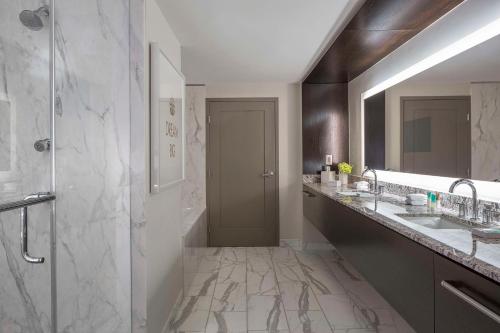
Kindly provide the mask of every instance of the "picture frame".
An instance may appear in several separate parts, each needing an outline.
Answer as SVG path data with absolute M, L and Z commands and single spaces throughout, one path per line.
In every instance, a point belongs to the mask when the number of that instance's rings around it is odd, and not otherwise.
M 150 43 L 150 193 L 158 193 L 184 180 L 185 176 L 185 97 L 185 79 L 181 72 L 177 70 L 168 57 L 161 49 L 158 43 Z

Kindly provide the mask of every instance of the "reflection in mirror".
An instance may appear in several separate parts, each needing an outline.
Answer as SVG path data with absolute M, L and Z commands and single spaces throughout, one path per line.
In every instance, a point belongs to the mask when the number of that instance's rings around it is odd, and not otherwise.
M 364 164 L 371 168 L 429 175 L 492 181 L 498 181 L 500 177 L 500 59 L 500 37 L 496 37 L 365 100 L 364 111 Z

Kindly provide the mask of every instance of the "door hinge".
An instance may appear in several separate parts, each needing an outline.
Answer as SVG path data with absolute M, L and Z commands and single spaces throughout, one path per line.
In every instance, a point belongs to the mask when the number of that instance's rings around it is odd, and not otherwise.
M 467 113 L 467 121 L 470 121 L 470 113 Z
M 208 124 L 212 123 L 211 122 L 211 117 L 209 114 L 208 119 Z

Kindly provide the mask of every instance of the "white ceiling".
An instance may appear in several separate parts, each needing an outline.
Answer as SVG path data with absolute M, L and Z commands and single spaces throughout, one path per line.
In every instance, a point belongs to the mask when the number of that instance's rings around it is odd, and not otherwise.
M 272 81 L 277 82 L 296 82 L 301 80 L 321 50 L 332 36 L 336 36 L 364 0 L 173 0 L 156 0 L 182 45 L 182 70 L 189 83 Z
M 479 45 L 427 70 L 405 82 L 428 83 L 462 83 L 477 82 L 500 81 L 500 36 L 497 36 Z

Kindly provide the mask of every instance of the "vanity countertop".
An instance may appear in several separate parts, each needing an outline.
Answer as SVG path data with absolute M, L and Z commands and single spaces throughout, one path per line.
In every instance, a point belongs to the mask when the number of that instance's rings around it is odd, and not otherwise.
M 433 229 L 409 222 L 395 214 L 413 214 L 428 213 L 428 208 L 424 206 L 409 206 L 404 203 L 404 198 L 390 194 L 384 194 L 377 199 L 365 197 L 352 197 L 339 194 L 337 188 L 316 183 L 304 183 L 305 186 L 354 210 L 414 241 L 495 281 L 500 283 L 500 240 L 489 240 L 473 237 L 470 231 L 465 229 Z M 345 187 L 340 191 L 346 191 Z

